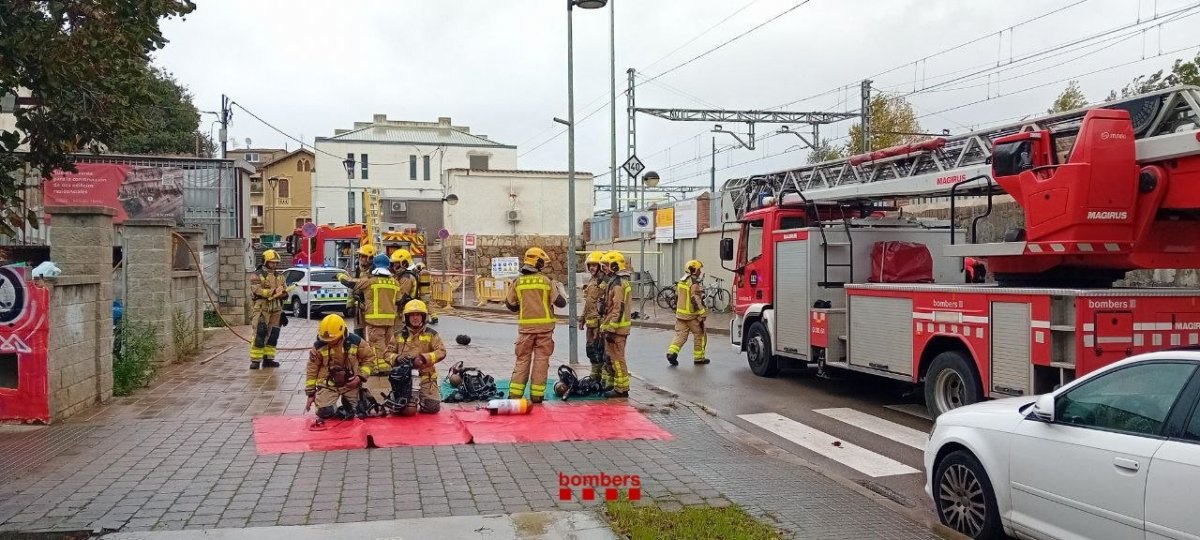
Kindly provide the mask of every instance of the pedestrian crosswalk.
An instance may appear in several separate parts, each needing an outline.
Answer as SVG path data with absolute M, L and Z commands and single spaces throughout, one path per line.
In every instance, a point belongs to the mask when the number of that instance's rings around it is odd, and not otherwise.
M 849 442 L 838 436 L 826 432 L 774 412 L 737 415 L 739 418 L 819 455 L 839 463 L 872 478 L 916 474 L 920 472 L 917 468 L 867 448 Z M 857 429 L 922 452 L 928 439 L 927 433 L 851 408 L 826 408 L 812 410 L 816 414 L 836 421 L 850 429 Z M 904 458 L 913 463 L 913 456 L 909 455 Z

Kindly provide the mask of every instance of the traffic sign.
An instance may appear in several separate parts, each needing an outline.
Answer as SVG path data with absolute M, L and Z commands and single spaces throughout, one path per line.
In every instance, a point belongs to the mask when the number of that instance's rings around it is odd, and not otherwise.
M 655 228 L 653 221 L 653 212 L 645 211 L 640 211 L 635 214 L 633 232 L 640 233 L 650 233 L 654 232 Z
M 441 228 L 438 232 L 437 235 L 439 239 L 444 240 L 448 239 L 451 234 L 449 230 L 445 228 Z
M 630 177 L 637 177 L 645 168 L 644 164 L 640 161 L 636 155 L 632 155 L 622 166 L 622 167 Z
M 464 237 L 464 250 L 475 250 L 477 247 L 477 238 L 475 234 L 465 234 Z
M 317 231 L 317 226 L 312 222 L 306 222 L 302 227 L 302 235 L 306 238 L 310 238 L 316 235 Z

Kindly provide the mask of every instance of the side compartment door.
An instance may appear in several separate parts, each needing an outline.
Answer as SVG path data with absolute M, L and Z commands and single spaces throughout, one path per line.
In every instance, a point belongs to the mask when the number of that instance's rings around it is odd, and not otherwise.
M 994 397 L 1029 395 L 1032 367 L 1030 350 L 1031 330 L 1031 312 L 1029 303 L 991 302 L 991 333 L 990 370 L 988 394 Z
M 849 295 L 849 361 L 850 365 L 908 375 L 913 375 L 913 300 L 909 298 L 876 297 L 858 294 Z

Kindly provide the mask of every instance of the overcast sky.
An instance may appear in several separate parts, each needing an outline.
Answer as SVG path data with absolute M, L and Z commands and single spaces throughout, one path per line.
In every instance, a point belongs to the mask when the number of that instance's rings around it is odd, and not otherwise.
M 649 79 L 777 16 L 775 20 L 705 56 L 636 88 L 639 107 L 767 109 L 819 94 L 785 109 L 851 111 L 858 109 L 858 81 L 872 75 L 878 90 L 896 93 L 920 92 L 909 96 L 926 130 L 961 132 L 1045 110 L 1070 77 L 1078 78 L 1088 98 L 1097 101 L 1135 76 L 1169 66 L 1174 57 L 1194 57 L 1200 41 L 1198 8 L 1158 28 L 1158 22 L 1117 30 L 1194 4 L 1189 0 L 1073 0 L 996 2 L 939 0 L 615 0 L 618 91 L 618 163 L 625 160 L 625 71 L 632 66 Z M 562 0 L 512 0 L 268 1 L 200 0 L 192 16 L 163 23 L 169 44 L 155 59 L 191 89 L 201 110 L 218 110 L 222 92 L 287 133 L 308 141 L 384 112 L 392 119 L 431 121 L 442 115 L 502 143 L 519 145 L 521 169 L 567 169 L 567 140 L 552 117 L 566 117 L 566 9 Z M 577 168 L 601 174 L 609 167 L 609 11 L 575 9 Z M 638 155 L 668 183 L 707 185 L 711 124 L 673 122 L 638 115 Z M 757 150 L 740 149 L 718 154 L 718 186 L 724 178 L 802 165 L 805 155 L 794 136 L 766 137 L 776 128 L 761 124 Z M 229 134 L 241 147 L 249 137 L 255 147 L 297 147 L 295 143 L 236 109 Z M 1049 50 L 1035 62 L 1018 62 L 981 76 L 932 85 Z M 844 136 L 851 122 L 826 126 L 823 133 L 835 139 Z M 1103 41 L 1069 45 L 1078 39 L 1101 34 Z M 1028 24 L 1017 24 L 1060 8 L 1067 8 Z M 205 130 L 215 117 L 205 115 Z M 727 134 L 717 143 L 732 144 Z

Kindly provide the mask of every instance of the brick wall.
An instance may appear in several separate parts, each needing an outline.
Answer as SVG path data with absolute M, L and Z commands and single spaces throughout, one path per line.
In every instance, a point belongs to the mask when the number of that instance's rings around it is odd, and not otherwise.
M 174 307 L 172 294 L 173 280 L 173 246 L 171 233 L 174 225 L 173 221 L 152 219 L 125 220 L 123 228 L 125 243 L 125 262 L 128 284 L 127 299 L 124 315 L 126 319 L 150 324 L 158 330 L 161 351 L 156 361 L 160 363 L 169 363 L 175 360 L 176 353 L 173 341 L 173 325 Z
M 113 292 L 110 266 L 113 242 L 113 211 L 107 208 L 89 207 L 53 207 L 46 210 L 53 215 L 53 226 L 50 233 L 51 257 L 63 271 L 62 275 L 45 283 L 50 289 L 49 341 L 47 353 L 51 419 L 57 421 L 87 410 L 111 398 L 113 385 L 112 370 L 112 308 Z
M 218 250 L 218 297 L 220 312 L 230 324 L 238 325 L 249 324 L 248 316 L 247 271 L 247 254 L 251 248 L 248 240 L 240 238 L 227 238 L 221 240 Z

